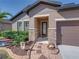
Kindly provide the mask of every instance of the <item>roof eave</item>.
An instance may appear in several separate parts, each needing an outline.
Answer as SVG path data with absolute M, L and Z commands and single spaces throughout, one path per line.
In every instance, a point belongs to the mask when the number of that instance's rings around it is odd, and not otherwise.
M 61 6 L 61 3 L 56 3 L 52 2 L 54 3 L 43 1 L 36 1 L 35 4 L 34 4 L 30 6 L 28 6 L 22 10 L 22 11 L 17 14 L 12 18 L 10 20 L 12 21 L 21 14 L 25 12 L 28 14 L 30 13 L 28 12 L 37 6 L 41 3 L 41 4 L 45 4 L 57 7 Z
M 22 11 L 20 12 L 10 19 L 10 21 L 12 21 L 21 14 L 24 12 Z
M 30 7 L 32 8 L 27 9 L 26 13 L 29 14 L 29 11 L 36 7 L 37 6 L 41 3 L 41 4 L 45 4 L 57 7 L 62 6 L 60 4 L 50 3 L 41 1 L 36 4 L 32 6 Z
M 64 11 L 74 10 L 79 9 L 79 5 L 77 6 L 69 7 L 65 8 L 61 8 L 57 11 L 61 12 Z

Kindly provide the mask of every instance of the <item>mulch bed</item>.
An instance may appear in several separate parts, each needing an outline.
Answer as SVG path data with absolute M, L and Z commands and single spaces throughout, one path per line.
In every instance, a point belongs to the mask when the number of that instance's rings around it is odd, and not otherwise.
M 11 50 L 14 54 L 22 56 L 27 55 L 27 51 L 24 50 L 19 47 L 11 47 Z
M 21 49 L 20 46 L 13 46 L 10 48 L 13 53 L 17 55 L 23 56 L 28 54 L 27 48 L 28 50 L 29 48 L 32 44 L 34 42 L 30 41 L 31 42 L 27 41 L 26 46 L 26 48 L 25 49 Z

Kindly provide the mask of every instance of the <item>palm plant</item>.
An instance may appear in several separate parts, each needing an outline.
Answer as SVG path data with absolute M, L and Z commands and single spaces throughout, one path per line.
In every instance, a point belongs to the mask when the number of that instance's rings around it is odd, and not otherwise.
M 2 22 L 7 19 L 8 19 L 8 16 L 13 16 L 9 13 L 0 11 L 0 31 L 3 30 L 3 26 Z
M 9 13 L 0 11 L 0 21 L 2 21 L 8 18 L 8 16 L 13 16 Z

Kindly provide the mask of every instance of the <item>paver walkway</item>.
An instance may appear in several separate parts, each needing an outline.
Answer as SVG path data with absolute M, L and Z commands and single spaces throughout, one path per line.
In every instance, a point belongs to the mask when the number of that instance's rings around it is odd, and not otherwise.
M 47 47 L 48 44 L 46 43 L 41 42 L 43 43 L 40 42 L 39 44 L 38 42 L 34 45 L 33 50 L 32 52 L 31 50 L 31 59 L 62 59 L 60 53 L 57 55 L 55 55 L 51 52 L 55 52 L 53 50 L 49 50 Z M 28 59 L 28 55 L 24 55 L 24 56 L 14 54 L 10 49 L 6 48 L 0 48 L 1 49 L 2 49 L 6 50 L 13 59 Z
M 32 52 L 31 53 L 31 59 L 62 59 L 60 53 L 57 55 L 53 54 L 54 51 L 53 50 L 49 50 L 47 47 L 48 44 L 46 43 L 40 43 L 42 42 L 39 43 L 37 42 L 34 47 Z

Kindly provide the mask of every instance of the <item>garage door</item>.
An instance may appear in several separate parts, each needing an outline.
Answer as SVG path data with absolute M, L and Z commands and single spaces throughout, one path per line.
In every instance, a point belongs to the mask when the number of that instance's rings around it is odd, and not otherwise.
M 74 45 L 79 46 L 79 26 L 61 26 L 61 31 L 62 37 L 61 35 L 62 43 L 63 44 L 70 45 Z

